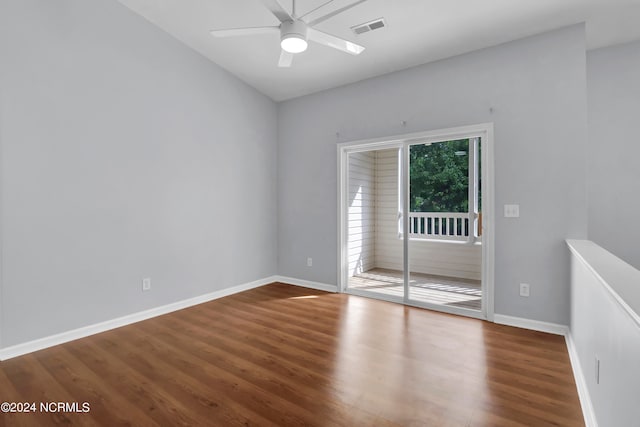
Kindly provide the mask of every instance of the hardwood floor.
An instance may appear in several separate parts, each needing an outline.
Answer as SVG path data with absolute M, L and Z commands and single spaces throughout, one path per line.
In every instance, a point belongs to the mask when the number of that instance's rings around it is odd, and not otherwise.
M 89 413 L 62 413 L 0 414 L 0 426 L 88 425 L 176 426 L 181 425 L 225 426 L 240 425 L 277 426 L 584 426 L 564 338 L 345 294 L 332 294 L 281 284 L 273 284 L 0 363 L 0 401 L 27 402 L 89 402 Z

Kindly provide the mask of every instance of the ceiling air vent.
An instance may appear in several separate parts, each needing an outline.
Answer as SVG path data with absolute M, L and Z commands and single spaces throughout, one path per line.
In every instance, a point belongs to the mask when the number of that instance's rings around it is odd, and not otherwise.
M 380 18 L 375 20 L 355 26 L 351 28 L 356 35 L 357 35 L 385 27 L 386 25 L 384 18 Z

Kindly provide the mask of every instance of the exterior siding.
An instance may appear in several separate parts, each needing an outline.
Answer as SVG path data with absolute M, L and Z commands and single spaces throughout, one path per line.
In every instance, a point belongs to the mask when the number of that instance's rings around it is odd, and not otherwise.
M 353 153 L 349 155 L 349 186 L 348 219 L 348 233 L 349 275 L 351 276 L 374 268 L 375 220 L 375 196 L 376 192 L 375 185 L 375 153 L 369 152 Z

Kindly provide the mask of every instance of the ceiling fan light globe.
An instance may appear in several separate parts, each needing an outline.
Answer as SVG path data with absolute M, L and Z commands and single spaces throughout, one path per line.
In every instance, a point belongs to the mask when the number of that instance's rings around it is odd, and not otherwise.
M 284 51 L 291 53 L 299 53 L 303 52 L 307 49 L 308 45 L 307 41 L 299 36 L 295 35 L 288 35 L 283 37 L 281 41 L 281 46 Z

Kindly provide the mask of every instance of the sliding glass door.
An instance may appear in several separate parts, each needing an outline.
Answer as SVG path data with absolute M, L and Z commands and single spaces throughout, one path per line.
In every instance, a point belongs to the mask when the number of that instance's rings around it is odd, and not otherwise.
M 481 199 L 479 173 L 480 169 L 480 137 L 413 144 L 409 145 L 408 166 L 408 241 L 409 275 L 408 300 L 427 304 L 481 311 L 482 296 L 481 279 L 482 268 L 481 215 Z
M 354 293 L 379 297 L 400 302 L 405 300 L 403 241 L 398 232 L 402 219 L 398 212 L 402 194 L 400 177 L 402 156 L 404 147 L 395 147 L 353 152 L 348 154 L 347 163 L 347 179 L 348 183 L 346 219 L 347 225 L 347 261 L 348 265 L 347 288 Z
M 340 289 L 349 293 L 477 317 L 485 317 L 489 310 L 486 293 L 490 278 L 486 257 L 487 251 L 483 227 L 483 153 L 489 131 L 470 131 L 439 135 L 413 136 L 387 141 L 347 144 L 339 148 L 340 172 Z

